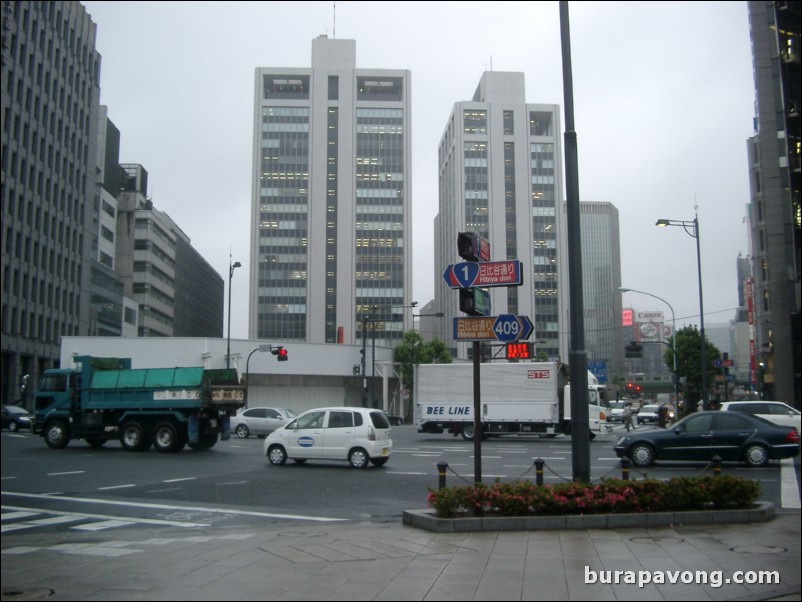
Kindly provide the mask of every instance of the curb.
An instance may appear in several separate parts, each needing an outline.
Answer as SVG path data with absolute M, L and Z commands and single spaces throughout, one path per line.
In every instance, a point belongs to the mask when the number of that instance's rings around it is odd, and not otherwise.
M 611 514 L 513 517 L 499 516 L 454 518 L 450 519 L 436 517 L 433 510 L 404 510 L 403 515 L 403 525 L 440 533 L 499 531 L 517 531 L 583 529 L 606 529 L 659 527 L 683 525 L 725 524 L 740 523 L 767 522 L 775 516 L 775 505 L 770 502 L 757 502 L 756 507 L 749 509 L 686 511 L 626 514 Z

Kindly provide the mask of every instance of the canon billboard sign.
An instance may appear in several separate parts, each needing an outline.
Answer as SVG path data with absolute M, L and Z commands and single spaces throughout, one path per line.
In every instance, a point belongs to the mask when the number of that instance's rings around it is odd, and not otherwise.
M 638 323 L 649 322 L 664 322 L 664 315 L 662 311 L 649 311 L 647 312 L 637 312 L 636 316 L 636 320 Z

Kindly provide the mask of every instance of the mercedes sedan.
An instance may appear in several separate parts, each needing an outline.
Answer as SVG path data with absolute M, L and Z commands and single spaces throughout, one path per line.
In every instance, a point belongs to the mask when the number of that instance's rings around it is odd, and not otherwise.
M 628 457 L 636 467 L 644 467 L 661 460 L 680 461 L 710 461 L 716 454 L 724 461 L 742 461 L 751 466 L 764 466 L 768 461 L 798 456 L 800 449 L 799 433 L 792 427 L 779 426 L 753 415 L 731 412 L 708 411 L 695 413 L 675 424 L 672 428 L 654 431 L 634 432 L 620 438 L 613 447 L 619 457 Z

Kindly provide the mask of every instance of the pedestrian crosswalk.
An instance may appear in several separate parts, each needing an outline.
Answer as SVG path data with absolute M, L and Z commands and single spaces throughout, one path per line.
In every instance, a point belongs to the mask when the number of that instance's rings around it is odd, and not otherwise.
M 93 532 L 138 525 L 176 526 L 187 527 L 209 526 L 206 524 L 167 520 L 114 516 L 98 514 L 60 511 L 54 511 L 3 505 L 0 517 L 0 533 L 4 534 L 14 532 L 60 526 L 73 531 Z
M 17 531 L 62 525 L 69 525 L 69 529 L 80 531 L 96 531 L 118 527 L 135 525 L 137 520 L 123 520 L 111 518 L 105 518 L 99 519 L 95 516 L 82 514 L 69 514 L 58 512 L 41 512 L 21 510 L 6 511 L 5 506 L 1 515 L 0 533 L 4 534 Z

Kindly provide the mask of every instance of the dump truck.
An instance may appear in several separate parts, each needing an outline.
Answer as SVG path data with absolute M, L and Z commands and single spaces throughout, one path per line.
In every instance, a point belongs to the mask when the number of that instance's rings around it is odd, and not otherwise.
M 536 362 L 532 363 L 485 363 L 480 366 L 482 438 L 513 434 L 549 436 L 571 433 L 570 392 L 566 365 L 557 362 Z M 474 438 L 473 366 L 469 364 L 424 364 L 416 367 L 414 383 L 415 399 L 415 423 L 419 433 L 442 433 L 446 431 L 470 441 Z M 608 427 L 605 419 L 610 406 L 605 397 L 605 388 L 590 371 L 588 377 L 589 428 L 592 438 Z
M 62 449 L 73 439 L 84 439 L 90 446 L 99 447 L 112 438 L 118 438 L 123 448 L 129 451 L 145 451 L 152 445 L 161 453 L 177 452 L 187 445 L 194 450 L 207 450 L 214 446 L 219 438 L 228 439 L 230 419 L 246 402 L 246 387 L 241 385 L 235 369 L 213 370 L 195 367 L 132 369 L 130 358 L 103 358 L 88 356 L 75 356 L 73 368 L 49 369 L 42 374 L 34 395 L 34 417 L 33 432 L 42 436 L 49 448 Z

